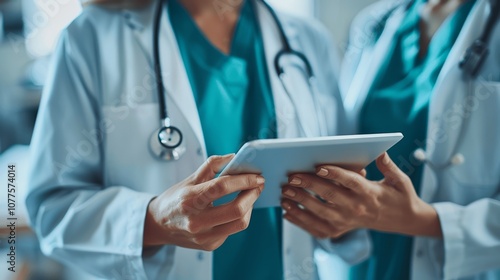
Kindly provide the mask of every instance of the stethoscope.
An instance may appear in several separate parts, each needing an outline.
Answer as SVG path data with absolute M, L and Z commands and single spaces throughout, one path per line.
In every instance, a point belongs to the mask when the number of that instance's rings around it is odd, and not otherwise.
M 155 11 L 153 33 L 153 49 L 154 69 L 157 88 L 158 101 L 160 116 L 160 128 L 154 132 L 150 139 L 150 148 L 153 155 L 159 159 L 168 161 L 177 160 L 186 152 L 183 135 L 180 129 L 174 126 L 169 116 L 166 103 L 164 86 L 161 74 L 162 73 L 160 59 L 159 43 L 160 23 L 163 8 L 167 0 L 160 0 L 159 8 Z M 299 59 L 304 65 L 304 72 L 313 100 L 314 106 L 318 108 L 315 95 L 313 93 L 315 78 L 312 67 L 306 56 L 302 53 L 293 49 L 290 44 L 283 27 L 276 13 L 266 2 L 262 0 L 262 2 L 273 18 L 278 28 L 283 45 L 283 47 L 276 55 L 274 59 L 274 65 L 275 71 L 280 80 L 287 95 L 293 101 L 291 94 L 285 84 L 284 79 L 286 74 L 284 68 L 281 63 L 281 59 L 285 56 L 293 56 Z M 305 126 L 297 116 L 299 128 L 303 135 L 306 135 Z M 319 130 L 322 131 L 322 127 L 318 122 Z M 318 115 L 318 109 L 314 112 Z

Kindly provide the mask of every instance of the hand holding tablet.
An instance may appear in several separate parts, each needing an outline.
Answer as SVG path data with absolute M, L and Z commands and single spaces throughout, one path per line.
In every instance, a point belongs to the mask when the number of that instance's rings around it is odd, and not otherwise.
M 264 190 L 254 206 L 256 208 L 280 206 L 281 186 L 288 182 L 288 173 L 309 172 L 314 173 L 316 166 L 326 164 L 345 166 L 361 169 L 365 167 L 380 155 L 386 151 L 403 138 L 402 133 L 352 135 L 310 138 L 276 139 L 257 140 L 246 143 L 221 173 L 220 176 L 250 173 L 261 174 L 266 180 Z M 228 202 L 235 198 L 237 194 L 232 194 L 215 201 L 219 205 Z

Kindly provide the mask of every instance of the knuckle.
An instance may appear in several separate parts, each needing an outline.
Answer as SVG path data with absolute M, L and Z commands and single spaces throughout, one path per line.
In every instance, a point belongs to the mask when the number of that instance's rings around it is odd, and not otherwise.
M 201 245 L 201 249 L 205 251 L 213 251 L 218 248 L 216 246 L 215 247 L 213 243 L 208 243 L 210 244 L 205 244 Z
M 353 178 L 348 181 L 347 187 L 352 188 L 356 188 L 356 187 L 361 185 L 362 182 L 361 182 L 360 178 L 356 177 Z
M 241 220 L 237 220 L 235 227 L 236 231 L 242 231 L 248 228 L 249 224 L 249 222 L 244 219 L 239 219 Z
M 301 190 L 297 191 L 296 192 L 296 193 L 294 197 L 293 196 L 293 200 L 299 203 L 301 203 L 305 201 L 306 200 L 306 196 L 304 195 L 305 194 L 299 191 Z
M 299 216 L 300 214 L 300 213 L 297 207 L 289 207 L 291 208 L 287 209 L 287 213 L 293 217 Z
M 191 234 L 196 234 L 200 232 L 201 228 L 198 222 L 192 221 L 194 220 L 189 220 L 186 225 L 186 231 Z
M 250 186 L 255 186 L 256 184 L 256 180 L 255 176 L 245 176 L 244 183 L 247 186 L 252 187 Z
M 259 196 L 260 196 L 263 190 L 262 188 L 255 188 L 256 195 Z
M 235 217 L 240 218 L 244 216 L 246 212 L 247 209 L 245 207 L 242 203 L 237 203 L 233 209 L 233 213 Z
M 191 214 L 192 210 L 191 201 L 189 199 L 183 198 L 180 202 L 179 204 L 180 208 L 180 212 L 182 215 L 186 215 Z
M 202 245 L 202 249 L 206 251 L 214 251 L 220 247 L 222 245 L 223 241 L 218 241 L 216 242 L 212 242 Z
M 306 189 L 311 189 L 313 187 L 313 183 L 307 178 L 302 178 L 301 186 Z
M 361 217 L 365 216 L 367 211 L 366 206 L 362 205 L 364 204 L 359 204 L 355 206 L 354 206 L 353 210 L 353 214 L 357 217 Z
M 207 166 L 211 166 L 216 162 L 219 157 L 214 155 L 209 157 L 208 158 L 206 161 Z
M 323 192 L 322 198 L 325 200 L 330 202 L 334 197 L 335 195 L 335 191 L 329 188 Z
M 192 240 L 193 243 L 199 246 L 204 246 L 204 245 L 206 241 L 207 240 L 205 240 L 202 238 L 195 236 L 197 237 L 193 237 Z
M 229 178 L 227 177 L 223 177 L 216 183 L 216 187 L 215 187 L 217 191 L 218 192 L 222 194 L 228 193 L 230 189 Z
M 327 168 L 328 172 L 327 178 L 332 179 L 336 179 L 338 178 L 340 173 L 339 172 L 336 168 Z
M 410 185 L 411 184 L 412 184 L 411 180 L 407 175 L 403 173 L 403 175 L 401 179 L 401 183 L 405 185 L 406 186 Z
M 335 231 L 333 231 L 331 235 L 331 237 L 336 239 L 341 237 L 343 233 L 341 231 L 337 230 Z

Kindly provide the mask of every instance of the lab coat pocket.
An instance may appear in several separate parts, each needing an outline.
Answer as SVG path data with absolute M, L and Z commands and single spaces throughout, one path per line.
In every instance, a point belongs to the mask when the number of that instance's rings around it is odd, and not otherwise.
M 158 194 L 179 180 L 176 177 L 176 166 L 171 162 L 160 161 L 153 156 L 150 150 L 149 144 L 150 138 L 159 127 L 158 114 L 158 106 L 155 102 L 154 103 L 138 104 L 134 106 L 107 106 L 103 107 L 103 116 L 108 124 L 108 131 L 104 138 L 104 142 L 105 182 L 106 186 L 125 186 L 140 191 Z
M 464 156 L 465 162 L 460 165 L 450 167 L 450 173 L 455 183 L 465 188 L 470 192 L 472 196 L 481 197 L 488 197 L 494 194 L 500 184 L 500 144 L 500 129 L 498 126 L 500 119 L 498 112 L 500 111 L 500 83 L 496 82 L 486 82 L 478 80 L 472 88 L 475 91 L 465 100 L 463 125 L 465 125 L 465 130 L 459 142 L 458 152 Z

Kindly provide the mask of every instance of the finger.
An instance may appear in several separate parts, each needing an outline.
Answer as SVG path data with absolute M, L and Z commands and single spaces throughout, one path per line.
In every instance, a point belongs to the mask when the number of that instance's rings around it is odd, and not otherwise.
M 350 191 L 338 185 L 331 181 L 324 179 L 312 174 L 295 174 L 289 177 L 289 184 L 294 187 L 299 187 L 307 189 L 313 192 L 319 196 L 324 200 L 331 203 L 343 205 L 345 200 L 347 200 Z
M 283 218 L 294 224 L 299 227 L 308 232 L 312 235 L 317 238 L 322 239 L 326 238 L 329 235 L 325 232 L 322 232 L 318 230 L 315 228 L 310 228 L 301 221 L 295 217 L 287 213 L 286 212 L 283 216 Z
M 243 218 L 235 220 L 231 222 L 214 227 L 212 231 L 211 232 L 212 235 L 218 237 L 223 236 L 227 236 L 240 232 L 244 230 L 249 226 L 251 217 L 252 209 L 251 207 L 248 212 L 243 216 Z
M 316 237 L 321 238 L 325 238 L 331 235 L 332 229 L 326 221 L 318 217 L 311 213 L 307 210 L 299 208 L 299 206 L 294 202 L 285 198 L 282 201 L 282 206 L 285 210 L 284 218 L 285 218 L 303 229 L 309 232 Z
M 366 180 L 365 178 L 356 172 L 351 171 L 338 167 L 329 165 L 325 165 L 317 168 L 316 173 L 318 176 L 336 182 L 342 186 L 357 192 L 360 190 Z
M 366 170 L 362 168 L 362 165 L 360 168 L 360 165 L 348 164 L 342 164 L 337 166 L 340 167 L 340 168 L 355 172 L 359 174 L 364 177 L 366 177 Z
M 239 193 L 239 195 L 232 201 L 223 205 L 208 209 L 206 211 L 202 216 L 203 219 L 210 221 L 211 226 L 213 227 L 228 223 L 236 220 L 241 219 L 252 209 L 255 202 L 261 194 L 262 189 L 257 188 L 249 190 L 245 190 Z
M 208 201 L 212 202 L 226 195 L 237 192 L 250 189 L 259 188 L 262 190 L 265 180 L 262 176 L 254 174 L 243 174 L 239 175 L 228 175 L 216 178 L 202 184 L 197 187 L 201 188 L 192 191 L 199 191 L 201 196 L 203 196 Z
M 358 172 L 362 177 L 366 178 L 367 174 L 367 173 L 366 169 L 363 169 Z
M 196 173 L 195 180 L 198 183 L 204 182 L 212 179 L 234 158 L 235 154 L 226 154 L 228 155 L 216 156 L 212 156 L 207 159 L 199 168 Z
M 297 203 L 301 205 L 308 210 L 317 216 L 323 218 L 327 217 L 331 215 L 333 211 L 332 206 L 334 205 L 325 203 L 321 201 L 303 189 L 291 187 L 283 187 L 282 192 L 284 197 Z
M 399 183 L 402 183 L 406 181 L 407 175 L 391 160 L 390 156 L 386 153 L 383 154 L 377 158 L 376 163 L 377 167 L 387 181 L 392 185 L 402 185 Z

